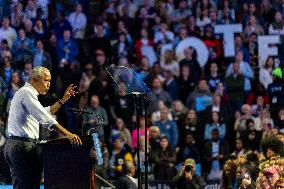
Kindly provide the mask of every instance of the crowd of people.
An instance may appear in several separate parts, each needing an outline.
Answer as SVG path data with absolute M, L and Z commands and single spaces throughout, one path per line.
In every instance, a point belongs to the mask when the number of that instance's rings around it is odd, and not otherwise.
M 132 176 L 132 164 L 137 165 L 137 149 L 139 149 L 142 173 L 145 172 L 144 160 L 146 155 L 149 161 L 148 170 L 150 180 L 170 181 L 179 188 L 202 188 L 206 180 L 219 180 L 223 189 L 252 188 L 271 189 L 284 188 L 284 150 L 284 84 L 283 80 L 284 56 L 284 0 L 252 0 L 248 1 L 236 0 L 136 0 L 82 1 L 14 0 L 0 2 L 1 25 L 0 30 L 0 156 L 0 182 L 10 183 L 9 171 L 2 156 L 6 135 L 6 124 L 11 100 L 16 91 L 26 82 L 33 67 L 43 66 L 51 70 L 52 78 L 50 92 L 45 97 L 40 97 L 42 104 L 47 105 L 58 100 L 68 86 L 72 83 L 78 86 L 78 95 L 64 104 L 64 109 L 57 114 L 58 119 L 68 130 L 80 134 L 97 132 L 101 141 L 104 163 L 96 169 L 103 177 L 116 180 L 125 174 L 123 167 L 126 161 Z M 135 106 L 132 96 L 126 95 L 123 82 L 118 88 L 104 68 L 115 65 L 134 69 L 139 77 L 151 90 L 147 97 L 147 117 L 136 120 Z M 214 26 L 221 24 L 242 24 L 244 31 L 234 35 L 235 57 L 225 57 L 223 51 L 223 36 L 214 33 Z M 257 36 L 266 34 L 280 35 L 281 43 L 276 45 L 278 49 L 278 56 L 269 56 L 263 64 L 258 64 L 258 45 Z M 183 59 L 178 59 L 175 50 L 179 43 L 188 37 L 196 37 L 203 41 L 209 52 L 209 58 L 205 66 L 201 66 L 196 49 L 192 47 L 183 48 Z M 68 110 L 77 107 L 94 113 L 82 117 Z M 42 138 L 57 138 L 57 134 L 42 130 Z M 139 139 L 137 135 L 136 121 L 140 122 Z M 93 9 L 95 2 L 98 9 Z M 145 146 L 146 139 L 149 145 Z

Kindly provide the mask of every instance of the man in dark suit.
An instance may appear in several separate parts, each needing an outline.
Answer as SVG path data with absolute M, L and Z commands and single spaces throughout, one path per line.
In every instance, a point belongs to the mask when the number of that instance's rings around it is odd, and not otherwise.
M 134 178 L 133 177 L 135 174 L 135 168 L 134 164 L 130 161 L 126 161 L 124 164 L 125 172 L 126 170 L 126 175 L 119 178 L 117 182 L 116 188 L 119 189 L 138 189 L 137 184 L 137 180 Z

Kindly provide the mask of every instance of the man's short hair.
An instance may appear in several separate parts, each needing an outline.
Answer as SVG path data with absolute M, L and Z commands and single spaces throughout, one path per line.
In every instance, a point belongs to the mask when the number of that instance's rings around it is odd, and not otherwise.
M 42 78 L 45 72 L 46 73 L 48 72 L 49 74 L 49 70 L 47 68 L 39 66 L 38 66 L 34 68 L 33 68 L 30 74 L 28 82 L 31 82 L 33 79 L 38 80 Z
M 125 171 L 126 173 L 130 173 L 133 166 L 134 166 L 133 162 L 129 161 L 125 161 L 124 164 Z

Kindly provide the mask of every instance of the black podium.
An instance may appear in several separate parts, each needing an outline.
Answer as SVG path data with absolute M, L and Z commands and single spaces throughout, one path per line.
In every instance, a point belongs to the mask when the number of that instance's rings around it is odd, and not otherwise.
M 66 138 L 48 141 L 39 145 L 41 146 L 43 163 L 44 175 L 44 189 L 90 189 L 92 168 L 92 159 L 90 153 L 90 151 L 94 144 L 91 136 L 83 136 L 79 138 L 81 138 L 83 145 L 79 147 L 73 147 L 70 143 L 70 141 Z

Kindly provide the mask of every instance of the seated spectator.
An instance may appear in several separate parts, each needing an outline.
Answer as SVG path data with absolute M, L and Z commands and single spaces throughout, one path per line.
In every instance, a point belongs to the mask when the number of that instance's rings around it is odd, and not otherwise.
M 171 44 L 173 42 L 174 38 L 174 33 L 168 29 L 168 25 L 165 23 L 161 23 L 160 26 L 159 31 L 156 32 L 154 36 L 154 43 L 158 45 L 167 44 Z
M 250 105 L 246 104 L 244 104 L 241 109 L 241 115 L 235 120 L 235 124 L 234 127 L 236 131 L 241 132 L 246 130 L 247 129 L 246 124 L 248 119 L 252 119 L 253 120 L 255 125 L 255 129 L 258 131 L 262 131 L 260 119 L 259 117 L 254 117 L 251 113 L 251 109 Z
M 180 42 L 188 37 L 188 31 L 186 27 L 184 26 L 180 26 L 179 30 L 178 31 L 178 36 L 175 37 L 177 38 L 175 38 L 173 43 L 173 47 L 176 48 Z
M 111 138 L 118 134 L 123 133 L 123 134 L 126 138 L 125 141 L 128 146 L 132 146 L 132 143 L 131 134 L 129 130 L 126 126 L 124 121 L 122 120 L 124 119 L 118 118 L 115 120 L 115 124 L 114 126 L 111 130 L 110 138 L 111 136 Z
M 35 33 L 35 40 L 45 40 L 46 36 L 46 32 L 42 22 L 41 20 L 37 20 L 33 29 Z
M 24 28 L 26 33 L 26 37 L 30 39 L 34 44 L 36 39 L 36 34 L 33 27 L 33 22 L 29 19 L 28 19 L 24 21 Z
M 107 72 L 102 70 L 99 74 L 90 84 L 88 91 L 88 98 L 89 100 L 92 95 L 96 95 L 98 96 L 101 103 L 105 108 L 108 108 L 107 104 L 108 105 L 110 97 L 110 96 L 108 95 L 113 94 L 113 89 L 109 79 L 108 76 Z
M 177 129 L 179 129 L 180 137 L 179 143 L 182 147 L 184 144 L 184 140 L 187 134 L 189 133 L 193 133 L 194 136 L 198 147 L 202 146 L 201 145 L 201 141 L 203 141 L 204 130 L 200 124 L 199 120 L 198 119 L 196 111 L 193 109 L 189 109 L 187 112 L 181 125 L 182 126 Z
M 258 35 L 263 35 L 264 33 L 264 31 L 261 25 L 258 24 L 257 21 L 256 17 L 254 15 L 250 15 L 252 16 L 249 16 L 249 20 L 245 28 L 244 29 L 244 33 L 245 37 L 247 37 L 252 33 L 256 33 Z
M 260 116 L 262 111 L 266 110 L 268 107 L 267 101 L 266 103 L 265 101 L 265 97 L 261 95 L 259 95 L 258 97 L 257 95 L 256 102 L 256 103 L 252 105 L 251 106 L 251 110 L 250 110 L 252 115 L 256 117 Z
M 249 63 L 244 61 L 244 56 L 242 51 L 238 51 L 236 54 L 235 59 L 235 63 L 240 64 L 239 65 L 240 69 L 240 73 L 245 77 L 244 89 L 242 89 L 246 92 L 249 92 L 251 89 L 251 84 L 250 80 L 253 79 L 253 73 L 252 69 L 249 64 Z M 226 71 L 226 77 L 227 77 L 233 73 L 233 65 L 234 63 L 231 63 L 228 67 Z
M 268 32 L 269 34 L 274 35 L 272 34 L 277 34 L 283 36 L 284 34 L 284 26 L 283 17 L 281 13 L 282 12 L 276 11 L 275 13 L 273 22 L 269 25 Z
M 155 125 L 158 126 L 162 135 L 166 135 L 169 140 L 172 147 L 174 148 L 177 146 L 179 139 L 179 134 L 177 126 L 175 121 L 169 120 L 168 117 L 169 110 L 167 108 L 163 108 L 161 111 L 161 116 L 159 121 L 155 122 Z
M 208 166 L 204 167 L 205 170 L 207 174 L 207 179 L 210 180 L 217 180 L 221 179 L 222 172 L 221 172 L 223 164 L 227 158 L 227 156 L 229 153 L 229 149 L 228 145 L 226 141 L 220 139 L 218 129 L 213 129 L 211 135 L 211 140 L 206 142 L 204 146 L 204 152 L 203 154 L 205 162 Z
M 219 20 L 219 24 L 234 24 L 235 22 L 235 21 L 231 14 L 231 11 L 234 11 L 234 9 L 226 8 L 222 9 L 224 10 L 219 10 L 219 16 L 220 14 Z M 226 1 L 224 2 L 228 2 L 230 1 Z M 221 14 L 223 15 L 220 15 Z
M 25 17 L 28 19 L 35 18 L 36 16 L 36 9 L 37 7 L 36 2 L 32 1 L 33 0 L 28 0 L 27 3 L 27 5 L 25 9 Z
M 113 99 L 111 99 L 110 111 L 110 115 L 111 115 L 113 119 L 118 119 L 116 118 L 121 117 L 125 122 L 127 126 L 131 131 L 132 129 L 132 123 L 134 115 L 133 108 L 134 110 L 134 103 L 133 98 L 127 95 L 126 95 L 125 91 L 126 91 L 125 87 L 126 87 L 124 83 L 119 83 L 120 87 L 115 95 Z
M 160 147 L 157 152 L 152 158 L 154 163 L 154 176 L 155 180 L 169 180 L 173 178 L 176 174 L 176 170 L 174 164 L 176 160 L 176 155 L 169 142 L 169 139 L 165 136 L 161 136 L 160 141 Z
M 212 112 L 218 112 L 220 116 L 220 119 L 224 122 L 228 121 L 229 115 L 227 111 L 227 107 L 223 101 L 221 96 L 217 94 L 216 93 L 213 97 L 212 104 L 206 108 L 204 112 L 204 116 L 202 116 L 205 120 L 210 116 Z
M 55 34 L 57 39 L 59 39 L 63 37 L 63 34 L 65 30 L 67 30 L 72 31 L 72 27 L 69 22 L 65 17 L 65 12 L 63 11 L 59 11 L 61 12 L 57 12 L 57 16 L 53 23 L 51 24 L 51 28 Z
M 274 128 L 275 128 L 275 127 L 273 119 L 271 119 L 270 113 L 268 109 L 263 109 L 260 113 L 259 115 L 261 124 L 262 131 L 265 132 L 266 132 Z
M 211 20 L 209 18 L 209 9 L 205 8 L 203 9 L 202 9 L 199 16 L 197 16 L 196 22 L 196 26 L 200 28 L 202 28 L 207 25 L 211 23 Z
M 280 68 L 277 68 L 272 71 L 273 81 L 272 83 L 268 85 L 267 92 L 269 97 L 270 111 L 271 114 L 273 119 L 275 119 L 280 108 L 284 107 L 284 84 L 282 78 L 283 78 L 282 71 Z
M 23 63 L 24 59 L 32 58 L 32 56 L 34 49 L 34 44 L 32 40 L 26 37 L 26 35 L 25 30 L 21 28 L 21 29 L 17 30 L 19 35 L 13 44 L 12 52 L 14 59 L 15 60 L 17 69 L 22 69 L 23 67 Z
M 89 90 L 90 83 L 94 80 L 96 76 L 94 74 L 94 68 L 92 63 L 87 63 L 85 67 L 85 69 L 83 73 L 82 74 L 79 85 L 78 90 L 79 93 L 82 94 L 87 93 L 88 88 Z
M 267 89 L 268 85 L 272 83 L 273 82 L 272 73 L 272 72 L 274 68 L 274 61 L 273 57 L 269 56 L 271 57 L 268 57 L 264 65 L 260 68 L 259 75 L 259 81 L 265 88 L 266 89 Z
M 207 48 L 208 48 L 209 54 L 208 61 L 210 61 L 211 62 L 220 60 L 220 59 L 222 55 L 222 41 L 221 43 L 220 39 L 217 39 L 214 34 L 214 29 L 212 25 L 214 23 L 210 23 L 212 24 L 205 26 L 204 30 L 204 34 L 203 41 Z M 214 12 L 213 14 L 215 14 Z
M 119 33 L 117 42 L 113 45 L 113 57 L 115 62 L 121 58 L 129 58 L 127 59 L 131 60 L 133 54 L 131 44 L 127 41 L 126 34 L 124 33 Z
M 194 159 L 197 165 L 198 171 L 197 169 L 195 173 L 198 175 L 201 175 L 201 155 L 199 151 L 194 138 L 194 134 L 189 132 L 189 133 L 185 135 L 185 138 L 183 138 L 184 142 L 177 154 L 177 163 L 183 163 L 187 160 L 186 159 L 190 158 Z
M 243 44 L 244 44 L 243 42 L 244 40 L 241 35 L 236 35 L 235 38 L 235 46 L 236 52 L 242 51 L 241 52 L 243 53 L 243 61 L 246 62 L 250 63 L 250 55 L 248 50 L 246 47 L 245 48 Z
M 146 152 L 145 141 L 145 137 L 144 135 L 139 138 L 139 147 L 140 163 L 141 173 L 142 178 L 145 178 L 145 173 L 146 169 L 145 164 L 145 157 L 147 156 Z M 136 147 L 135 152 L 135 154 L 134 159 L 136 163 L 136 167 L 138 168 L 137 163 L 138 165 L 138 150 Z M 147 169 L 148 175 L 152 173 L 151 166 L 149 166 L 149 163 Z M 149 152 L 149 145 L 147 145 L 147 152 Z
M 190 108 L 193 108 L 198 112 L 204 111 L 206 108 L 212 104 L 212 95 L 210 91 L 206 80 L 200 80 L 197 87 L 195 89 L 191 94 L 187 97 L 186 106 Z
M 12 62 L 11 56 L 4 56 L 2 59 L 3 65 L 5 65 L 1 68 L 0 69 L 0 74 L 1 76 L 4 80 L 5 81 L 7 86 L 10 84 L 12 74 L 14 71 L 13 67 L 12 69 L 12 64 L 11 60 Z
M 180 128 L 182 126 L 183 120 L 187 112 L 187 108 L 184 105 L 180 100 L 175 100 L 173 103 L 171 110 L 171 113 L 173 117 L 173 119 L 177 124 L 178 128 Z
M 157 152 L 158 149 L 160 145 L 160 131 L 159 127 L 155 126 L 151 126 L 149 130 L 149 143 L 151 151 L 152 152 Z
M 137 39 L 135 45 L 135 52 L 138 60 L 140 60 L 142 58 L 143 54 L 142 48 L 147 47 L 153 47 L 153 40 L 149 38 L 149 35 L 147 29 L 141 29 L 140 34 L 140 38 Z
M 112 141 L 112 142 L 114 145 L 114 147 L 110 154 L 109 165 L 109 175 L 110 175 L 112 179 L 117 179 L 122 176 L 123 176 L 123 164 L 127 161 L 134 163 L 134 160 L 132 155 L 130 152 L 128 147 L 123 144 L 123 140 L 121 137 L 121 135 L 120 135 L 113 136 Z
M 185 189 L 189 188 L 194 189 L 202 189 L 204 186 L 204 182 L 202 177 L 201 176 L 197 176 L 195 172 L 196 170 L 196 164 L 194 159 L 188 158 L 190 159 L 186 159 L 186 160 L 183 167 L 182 166 L 182 170 L 173 178 L 174 186 L 180 189 Z
M 226 135 L 226 125 L 223 123 L 222 122 L 220 115 L 218 112 L 213 111 L 211 114 L 211 118 L 209 122 L 209 123 L 206 124 L 205 128 L 204 139 L 207 140 L 211 140 L 211 134 L 213 129 L 217 129 L 219 131 L 219 135 L 220 139 L 224 140 L 224 139 Z
M 180 75 L 177 79 L 176 81 L 178 86 L 178 90 L 179 98 L 183 103 L 186 103 L 186 99 L 189 94 L 193 91 L 195 87 L 197 82 L 193 77 L 193 75 L 191 71 L 189 66 L 187 65 L 183 65 L 180 70 Z
M 79 51 L 78 49 L 77 42 L 71 38 L 71 31 L 67 29 L 63 31 L 63 39 L 60 39 L 57 44 L 56 49 L 59 62 L 60 63 L 59 67 L 64 67 L 66 63 L 67 62 L 74 66 L 76 63 L 76 59 L 78 55 Z
M 1 59 L 6 56 L 10 56 L 11 58 L 11 54 L 8 42 L 6 39 L 3 39 L 0 44 L 0 55 Z M 2 63 L 2 59 L 0 62 Z
M 33 66 L 32 67 L 32 62 L 30 60 L 26 60 L 24 64 L 24 68 L 21 72 L 20 70 L 20 79 L 22 84 L 23 82 L 23 84 L 27 82 L 29 80 L 30 74 L 32 70 Z
M 2 27 L 0 29 L 0 41 L 3 41 L 1 40 L 6 39 L 8 41 L 9 47 L 10 48 L 12 48 L 13 44 L 17 37 L 17 33 L 16 33 L 15 29 L 10 26 L 10 21 L 9 17 L 5 16 L 3 16 L 2 21 Z
M 195 49 L 191 47 L 187 48 L 185 48 L 183 53 L 185 58 L 183 59 L 179 62 L 180 68 L 182 68 L 184 64 L 189 66 L 190 74 L 191 75 L 194 82 L 197 83 L 199 80 L 201 76 L 202 72 L 202 70 L 197 60 L 197 55 Z
M 88 133 L 91 131 L 89 130 L 93 130 L 97 133 L 98 133 L 99 138 L 104 139 L 104 127 L 108 126 L 108 117 L 105 109 L 102 107 L 100 105 L 99 97 L 95 95 L 93 95 L 91 96 L 90 105 L 86 111 L 91 112 L 93 113 L 91 114 L 85 114 L 83 117 L 83 122 L 84 132 L 82 133 Z
M 205 76 L 205 78 L 210 88 L 210 90 L 213 94 L 214 93 L 218 85 L 218 83 L 220 83 L 222 79 L 219 73 L 218 72 L 219 69 L 217 64 L 213 62 L 213 63 L 210 64 L 210 72 L 209 74 Z
M 233 66 L 233 73 L 228 76 L 226 76 L 224 83 L 226 88 L 229 100 L 228 102 L 231 109 L 230 113 L 231 112 L 234 112 L 240 109 L 245 97 L 243 91 L 245 83 L 245 77 L 241 73 L 240 69 L 240 65 L 238 63 L 234 63 Z
M 144 136 L 144 137 L 146 136 L 145 129 L 146 125 L 145 118 L 140 118 L 139 123 L 139 135 L 140 137 Z M 132 142 L 132 148 L 137 148 L 137 140 L 138 140 L 137 136 L 137 132 L 138 132 L 137 128 L 133 130 L 131 135 L 132 137 L 131 136 Z M 147 137 L 149 134 L 149 128 L 147 128 Z M 147 139 L 148 141 L 148 136 Z
M 67 19 L 69 22 L 72 28 L 72 34 L 74 39 L 83 39 L 85 34 L 85 30 L 87 25 L 87 19 L 86 15 L 82 12 L 83 10 L 83 8 L 81 4 L 77 4 L 75 7 L 75 8 L 74 12 L 70 13 Z
M 40 66 L 42 66 L 48 68 L 50 71 L 52 68 L 52 64 L 50 54 L 46 51 L 44 49 L 44 45 L 43 41 L 39 40 L 36 43 L 36 49 L 34 55 L 33 67 Z
M 284 133 L 284 108 L 281 108 L 278 113 L 278 115 L 276 119 L 275 120 L 275 124 L 274 122 L 275 127 L 279 129 L 280 132 Z
M 253 151 L 257 151 L 261 150 L 259 149 L 261 138 L 261 132 L 257 130 L 256 129 L 255 123 L 253 119 L 247 119 L 246 122 L 246 130 L 245 130 L 240 133 L 240 138 L 241 136 L 242 141 L 244 141 L 244 147 L 249 150 Z
M 19 2 L 15 3 L 13 3 L 11 7 L 12 11 L 11 9 L 11 25 L 16 28 L 21 27 L 19 26 L 23 23 L 22 22 L 25 18 L 24 11 L 24 7 L 23 3 Z
M 180 72 L 179 71 L 179 65 L 175 58 L 175 54 L 174 54 L 173 50 L 166 50 L 162 56 L 161 59 L 160 63 L 161 67 L 165 70 L 167 70 L 171 71 L 174 76 L 179 76 Z
M 98 23 L 94 25 L 93 33 L 90 37 L 90 43 L 91 53 L 97 52 L 95 51 L 99 49 L 102 50 L 107 57 L 111 57 L 112 52 L 111 43 L 110 45 L 110 40 L 106 35 L 104 24 L 103 26 L 102 23 Z
M 248 152 L 247 149 L 244 148 L 244 146 L 243 142 L 241 138 L 237 138 L 239 139 L 236 139 L 235 144 L 235 149 L 231 154 L 231 156 L 233 156 L 237 158 L 245 156 L 247 153 Z
M 8 87 L 8 100 L 6 109 L 6 113 L 8 114 L 10 109 L 10 105 L 13 98 L 13 97 L 18 90 L 19 90 L 21 86 L 22 88 L 22 84 L 20 78 L 19 72 L 16 71 L 12 73 L 10 84 Z
M 221 181 L 221 187 L 226 188 L 234 188 L 233 186 L 235 185 L 236 181 L 236 174 L 238 163 L 237 165 L 236 161 L 229 159 L 224 164 L 223 169 L 223 173 Z
M 179 96 L 177 88 L 178 86 L 172 71 L 170 70 L 166 70 L 164 71 L 165 79 L 165 89 L 169 94 L 170 95 L 172 100 L 177 100 Z
M 167 106 L 168 107 L 169 107 L 172 101 L 171 97 L 170 96 L 167 92 L 163 90 L 162 85 L 162 84 L 161 80 L 157 77 L 155 77 L 152 81 L 152 93 L 150 93 L 148 103 L 149 101 L 149 114 L 151 114 L 159 109 L 158 108 L 159 101 L 163 101 Z

